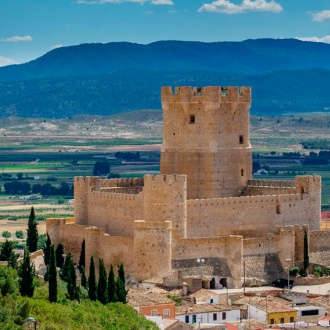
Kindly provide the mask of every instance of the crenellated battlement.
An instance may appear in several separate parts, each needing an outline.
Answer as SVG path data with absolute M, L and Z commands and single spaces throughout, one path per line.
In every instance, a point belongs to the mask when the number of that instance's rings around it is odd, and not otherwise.
M 157 222 L 150 222 L 143 220 L 135 220 L 134 223 L 134 230 L 147 230 L 162 229 L 171 230 L 172 228 L 172 223 L 171 221 Z
M 260 187 L 279 188 L 295 188 L 295 181 L 291 180 L 269 180 L 257 179 L 253 179 L 251 180 L 247 180 L 247 186 L 256 187 Z
M 161 174 L 153 175 L 149 174 L 144 176 L 144 182 L 146 187 L 149 183 L 150 185 L 157 184 L 163 185 L 170 186 L 177 184 L 181 185 L 186 183 L 186 175 L 168 174 Z
M 109 200 L 119 200 L 132 201 L 136 200 L 141 193 L 141 192 L 137 194 L 126 193 L 122 193 L 106 192 L 105 192 L 96 191 L 92 192 L 92 197 L 93 199 L 104 200 L 104 199 Z
M 212 86 L 207 86 L 202 88 L 196 87 L 191 88 L 190 86 L 181 86 L 175 88 L 174 93 L 173 92 L 172 87 L 162 87 L 162 103 L 188 102 L 191 103 L 219 103 L 238 102 L 251 103 L 251 87 L 238 87 L 232 86 L 228 87 Z

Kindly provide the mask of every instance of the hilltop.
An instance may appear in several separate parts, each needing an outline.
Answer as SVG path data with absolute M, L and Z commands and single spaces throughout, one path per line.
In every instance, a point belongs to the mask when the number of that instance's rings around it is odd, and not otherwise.
M 160 41 L 145 45 L 124 42 L 101 44 L 86 44 L 55 49 L 33 61 L 18 65 L 12 65 L 0 68 L 0 116 L 62 118 L 80 115 L 108 115 L 142 109 L 160 109 L 160 86 L 204 86 L 211 85 L 234 86 L 252 86 L 253 93 L 252 114 L 266 114 L 279 115 L 287 112 L 326 111 L 330 108 L 329 92 L 330 82 L 330 44 L 306 42 L 293 39 L 258 39 L 239 42 L 216 42 L 212 43 L 177 41 Z

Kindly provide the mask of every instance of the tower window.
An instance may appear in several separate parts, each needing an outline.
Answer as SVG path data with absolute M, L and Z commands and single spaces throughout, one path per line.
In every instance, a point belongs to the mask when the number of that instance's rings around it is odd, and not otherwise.
M 241 176 L 244 176 L 244 169 L 241 169 Z
M 239 135 L 239 142 L 240 144 L 244 144 L 244 135 Z
M 190 115 L 189 118 L 189 124 L 194 124 L 195 122 L 195 115 Z

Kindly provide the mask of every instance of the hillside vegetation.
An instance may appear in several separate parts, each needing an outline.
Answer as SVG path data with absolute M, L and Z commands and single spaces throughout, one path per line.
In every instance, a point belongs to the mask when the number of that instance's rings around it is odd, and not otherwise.
M 205 86 L 210 85 L 233 86 L 251 86 L 253 91 L 252 114 L 267 114 L 278 115 L 289 112 L 302 112 L 329 111 L 330 107 L 329 91 L 330 85 L 330 44 L 304 42 L 293 39 L 261 39 L 238 42 L 222 42 L 212 43 L 173 41 L 162 41 L 144 45 L 128 43 L 86 44 L 55 49 L 35 60 L 28 63 L 0 68 L 0 116 L 63 118 L 79 115 L 108 115 L 141 109 L 160 109 L 160 86 Z

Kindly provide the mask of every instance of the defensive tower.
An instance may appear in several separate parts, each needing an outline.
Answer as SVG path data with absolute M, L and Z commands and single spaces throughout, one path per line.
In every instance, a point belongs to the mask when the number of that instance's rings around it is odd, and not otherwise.
M 172 87 L 162 87 L 163 127 L 163 142 L 161 150 L 161 174 L 187 174 L 187 199 L 196 199 L 237 196 L 242 186 L 246 185 L 247 179 L 252 179 L 252 155 L 249 134 L 249 112 L 251 104 L 251 87 L 218 87 L 210 86 L 202 88 L 193 88 L 185 86 L 175 88 L 175 93 L 172 92 Z

